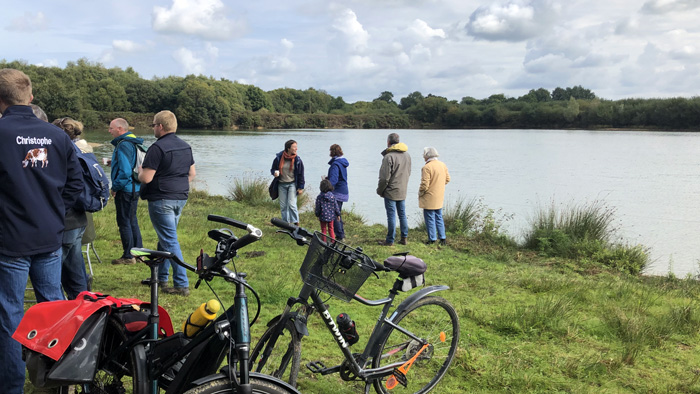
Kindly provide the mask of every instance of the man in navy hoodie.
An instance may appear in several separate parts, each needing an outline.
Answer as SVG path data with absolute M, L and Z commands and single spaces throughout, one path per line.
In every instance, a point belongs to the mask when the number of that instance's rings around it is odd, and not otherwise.
M 64 299 L 61 289 L 61 257 L 62 237 L 66 210 L 74 205 L 83 187 L 82 172 L 71 140 L 61 129 L 37 118 L 29 105 L 33 98 L 30 78 L 22 72 L 14 69 L 0 69 L 0 133 L 0 233 L 0 367 L 0 384 L 4 393 L 22 393 L 25 379 L 25 365 L 21 356 L 21 345 L 11 338 L 24 313 L 24 292 L 29 276 L 39 302 Z

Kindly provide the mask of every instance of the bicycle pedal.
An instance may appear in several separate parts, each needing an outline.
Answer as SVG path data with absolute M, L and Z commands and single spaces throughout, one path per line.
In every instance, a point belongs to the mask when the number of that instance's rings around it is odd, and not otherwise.
M 402 385 L 403 387 L 407 387 L 407 379 L 405 374 L 400 371 L 396 369 L 393 371 L 393 375 L 389 376 L 389 377 L 386 381 L 386 382 L 385 386 L 390 390 L 396 387 L 397 383 Z
M 322 361 L 314 361 L 306 364 L 307 369 L 308 369 L 313 373 L 322 373 L 326 368 Z

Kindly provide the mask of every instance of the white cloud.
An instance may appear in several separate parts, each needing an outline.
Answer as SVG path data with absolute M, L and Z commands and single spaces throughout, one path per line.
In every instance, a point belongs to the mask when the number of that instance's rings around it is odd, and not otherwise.
M 521 41 L 541 35 L 548 30 L 556 20 L 555 16 L 558 12 L 558 7 L 550 3 L 550 0 L 512 0 L 507 2 L 497 3 L 487 6 L 480 7 L 471 15 L 466 27 L 469 34 L 477 38 L 489 40 L 499 40 L 515 42 Z
M 288 51 L 292 49 L 294 46 L 293 42 L 285 38 L 284 37 L 281 41 L 282 46 Z
M 351 72 L 363 72 L 368 71 L 376 67 L 370 57 L 364 56 L 354 55 L 349 57 L 347 65 L 347 70 Z
M 696 0 L 648 0 L 642 7 L 641 12 L 649 14 L 664 14 L 672 12 L 679 12 L 691 10 L 698 8 L 700 8 L 700 2 Z
M 425 40 L 433 38 L 445 38 L 446 34 L 443 29 L 434 29 L 429 26 L 426 22 L 420 19 L 415 19 L 412 24 L 407 29 L 420 39 Z
M 21 16 L 14 18 L 6 28 L 6 30 L 14 31 L 27 32 L 33 32 L 37 31 L 46 30 L 48 26 L 48 21 L 45 16 L 44 13 L 40 12 L 34 13 L 27 11 Z
M 130 40 L 112 40 L 112 47 L 116 50 L 129 53 L 134 52 L 140 52 L 146 50 L 147 46 L 143 44 L 140 44 Z
M 153 8 L 152 25 L 154 30 L 163 33 L 181 33 L 191 35 L 210 40 L 225 40 L 233 37 L 239 25 L 228 19 L 225 4 L 220 0 L 173 0 L 172 6 L 168 8 L 156 6 Z
M 361 53 L 366 49 L 369 38 L 369 34 L 358 20 L 356 15 L 351 9 L 343 9 L 336 17 L 331 25 L 339 34 L 339 38 L 345 43 L 345 49 L 353 53 Z
M 58 67 L 58 60 L 54 58 L 52 59 L 46 59 L 42 62 L 36 64 L 37 66 L 44 67 Z
M 173 58 L 183 69 L 186 74 L 194 74 L 196 75 L 203 74 L 205 69 L 205 63 L 203 59 L 197 57 L 193 52 L 186 48 L 181 47 L 173 53 Z
M 218 58 L 219 54 L 219 49 L 209 42 L 205 42 L 205 53 L 207 54 L 210 59 L 214 60 Z
M 432 56 L 431 49 L 426 47 L 421 44 L 417 44 L 411 48 L 410 53 L 410 57 L 413 62 L 424 62 L 430 60 Z

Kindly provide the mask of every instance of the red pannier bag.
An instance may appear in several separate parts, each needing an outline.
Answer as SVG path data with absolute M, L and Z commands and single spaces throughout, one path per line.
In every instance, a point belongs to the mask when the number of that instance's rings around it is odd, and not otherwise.
M 97 369 L 99 352 L 109 315 L 114 311 L 124 311 L 129 304 L 135 306 L 134 311 L 142 307 L 149 308 L 149 304 L 137 299 L 116 298 L 98 293 L 83 292 L 74 300 L 44 302 L 34 305 L 28 309 L 12 337 L 23 345 L 24 349 L 23 353 L 27 366 L 29 378 L 36 387 L 52 387 L 71 384 L 92 382 Z M 173 334 L 172 323 L 168 314 L 163 308 L 158 307 L 161 336 L 169 336 Z M 145 327 L 145 323 L 134 322 L 135 327 L 125 327 L 127 332 L 139 327 Z

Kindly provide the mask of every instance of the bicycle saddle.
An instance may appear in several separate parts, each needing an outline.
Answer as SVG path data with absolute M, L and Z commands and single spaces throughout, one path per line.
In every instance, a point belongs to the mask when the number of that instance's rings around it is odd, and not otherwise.
M 425 272 L 427 268 L 426 263 L 421 259 L 415 256 L 409 255 L 403 256 L 391 256 L 384 260 L 384 265 L 391 270 L 399 273 L 400 277 L 405 278 L 419 275 Z

